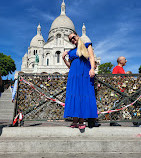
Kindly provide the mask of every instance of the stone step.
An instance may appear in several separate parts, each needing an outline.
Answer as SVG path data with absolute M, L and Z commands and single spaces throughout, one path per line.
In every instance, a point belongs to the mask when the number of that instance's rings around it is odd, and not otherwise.
M 2 95 L 9 94 L 13 95 L 12 94 L 12 92 L 10 88 L 9 88 L 3 92 Z
M 6 101 L 2 101 L 4 102 L 0 101 L 0 110 L 2 108 L 3 110 L 3 108 L 7 109 L 12 108 L 15 106 L 13 103 Z
M 0 115 L 2 116 L 6 116 L 8 115 L 12 116 L 14 112 L 15 111 L 9 112 L 6 111 L 5 113 L 1 113 L 0 111 Z
M 0 98 L 0 101 L 7 101 L 11 102 L 12 101 L 12 97 L 6 97 L 4 98 Z
M 140 153 L 124 153 L 110 152 L 106 152 L 102 153 L 104 152 L 98 153 L 100 152 L 81 153 L 83 152 L 79 153 L 80 152 L 75 153 L 71 153 L 67 152 L 69 153 L 55 152 L 57 153 L 4 153 L 0 153 L 0 157 L 3 158 L 26 158 L 24 157 L 31 158 L 104 158 L 102 157 L 107 158 L 140 158 Z
M 9 107 L 7 110 L 5 107 L 1 107 L 0 105 L 0 113 L 1 113 L 5 114 L 2 112 L 4 112 L 8 113 L 6 112 L 11 113 L 12 112 L 13 113 L 14 112 L 14 108 L 13 107 Z
M 93 129 L 86 128 L 84 133 L 81 133 L 78 128 L 73 129 L 69 127 L 60 126 L 56 126 L 52 127 L 51 126 L 47 127 L 38 127 L 34 126 L 36 127 L 11 127 L 3 128 L 2 133 L 2 137 L 22 137 L 84 137 L 82 136 L 89 137 L 106 137 L 110 138 L 115 137 L 120 137 L 137 138 L 135 137 L 139 134 L 141 134 L 141 128 L 139 127 L 109 127 L 111 126 L 106 127 L 102 126 L 98 128 L 91 128 Z
M 5 106 L 0 106 L 0 113 L 3 113 L 3 111 L 7 112 L 5 111 L 9 112 L 14 111 L 14 107 L 9 106 L 11 107 Z
M 10 88 L 6 90 L 5 90 L 3 94 L 2 92 L 2 95 L 0 99 L 0 120 L 13 120 L 14 106 L 15 106 L 13 102 L 12 104 L 12 94 Z
M 71 152 L 75 153 L 79 152 L 83 152 L 87 153 L 92 152 L 111 152 L 130 153 L 141 153 L 140 147 L 141 145 L 141 139 L 135 138 L 115 137 L 109 138 L 111 137 L 96 137 L 88 137 L 82 136 L 84 137 L 43 137 L 19 138 L 11 138 L 1 137 L 0 140 L 0 152 L 18 152 L 43 153 L 41 152 L 46 153 L 50 152 L 54 153 L 59 152 Z
M 13 105 L 12 100 L 13 99 L 9 99 L 5 100 L 0 100 L 0 107 L 2 105 L 8 104 L 10 106 L 12 103 Z M 6 104 L 4 104 L 4 103 L 5 103 Z
M 9 93 L 2 93 L 1 99 L 2 98 L 8 98 L 6 97 L 12 98 L 12 93 L 11 92 Z
M 13 120 L 13 113 L 3 113 L 5 114 L 0 114 L 0 120 Z
M 0 113 L 1 117 L 0 115 L 0 120 L 13 120 L 13 114 L 11 115 L 9 114 L 5 115 L 1 115 Z
M 6 97 L 2 97 L 1 96 L 0 101 L 12 101 L 12 97 L 10 96 L 4 96 Z
M 3 94 L 6 93 L 12 93 L 11 89 L 10 88 L 10 87 L 4 91 Z
M 0 113 L 2 113 L 2 114 L 6 112 L 7 113 L 11 113 L 12 111 L 12 114 L 14 110 L 15 109 L 10 107 L 9 109 L 1 108 L 0 106 Z
M 59 127 L 7 127 L 1 128 L 0 147 L 0 155 L 6 156 L 12 158 L 20 153 L 20 157 L 30 157 L 32 154 L 31 158 L 35 155 L 34 158 L 48 156 L 48 154 L 53 157 L 58 158 L 58 152 L 59 154 L 59 158 L 68 157 L 66 158 L 73 157 L 83 158 L 84 157 L 93 158 L 93 156 L 101 158 L 104 155 L 105 158 L 122 157 L 126 157 L 130 158 L 131 157 L 138 158 L 141 154 L 140 145 L 141 147 L 141 137 L 139 136 L 141 132 L 140 128 L 130 127 L 107 127 L 91 128 L 93 129 L 85 128 L 85 132 L 81 133 L 78 129 L 74 129 L 67 127 L 63 127 L 57 126 Z
M 0 113 L 6 113 L 4 112 L 9 113 L 11 113 L 12 112 L 13 114 L 14 108 L 11 108 L 11 107 L 7 109 L 3 108 L 0 107 Z

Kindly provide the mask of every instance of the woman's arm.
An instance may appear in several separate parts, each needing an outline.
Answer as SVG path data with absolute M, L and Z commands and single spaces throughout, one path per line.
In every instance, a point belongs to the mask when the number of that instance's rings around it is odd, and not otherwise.
M 95 62 L 93 49 L 91 45 L 89 45 L 88 50 L 90 63 L 91 64 L 91 68 L 89 72 L 90 77 L 93 78 L 95 74 L 95 70 L 94 72 L 95 68 Z
M 69 69 L 71 65 L 71 62 L 66 60 L 65 58 L 68 53 L 66 50 L 62 55 L 62 57 L 64 61 L 64 62 Z

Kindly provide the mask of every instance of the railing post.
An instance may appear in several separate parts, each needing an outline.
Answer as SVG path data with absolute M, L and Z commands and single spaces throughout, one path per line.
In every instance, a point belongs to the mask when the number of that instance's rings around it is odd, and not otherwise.
M 18 99 L 19 87 L 19 75 L 17 81 L 18 79 L 18 83 L 16 84 L 18 84 L 15 98 L 14 107 L 14 111 L 13 120 L 14 122 L 14 119 L 18 113 L 18 102 L 17 102 L 19 98 Z M 18 125 L 18 121 L 17 121 L 14 126 L 17 127 Z

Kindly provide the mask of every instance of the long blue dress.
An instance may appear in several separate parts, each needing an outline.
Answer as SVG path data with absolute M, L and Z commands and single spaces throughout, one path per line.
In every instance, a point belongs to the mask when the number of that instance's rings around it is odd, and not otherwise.
M 91 67 L 90 63 L 86 58 L 77 56 L 76 54 L 77 48 L 74 48 L 68 52 L 69 58 L 72 61 L 70 69 L 68 76 L 66 93 L 66 97 L 64 114 L 64 118 L 70 117 L 87 118 L 98 118 L 96 101 L 95 95 L 94 86 L 94 78 L 90 78 L 89 73 Z M 86 43 L 85 45 L 87 49 L 88 47 L 91 43 Z

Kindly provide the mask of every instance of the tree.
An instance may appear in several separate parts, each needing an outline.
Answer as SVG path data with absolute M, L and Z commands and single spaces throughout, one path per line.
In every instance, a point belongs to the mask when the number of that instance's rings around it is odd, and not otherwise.
M 113 66 L 114 65 L 110 62 L 106 63 L 104 63 L 100 65 L 99 64 L 98 70 L 98 74 L 112 73 L 111 69 Z
M 139 73 L 141 73 L 141 64 L 139 68 Z
M 16 66 L 14 61 L 11 57 L 11 56 L 4 55 L 3 53 L 0 53 L 0 71 L 3 77 L 4 76 L 5 76 L 9 74 L 10 72 L 12 75 L 12 71 L 13 73 L 16 69 Z

